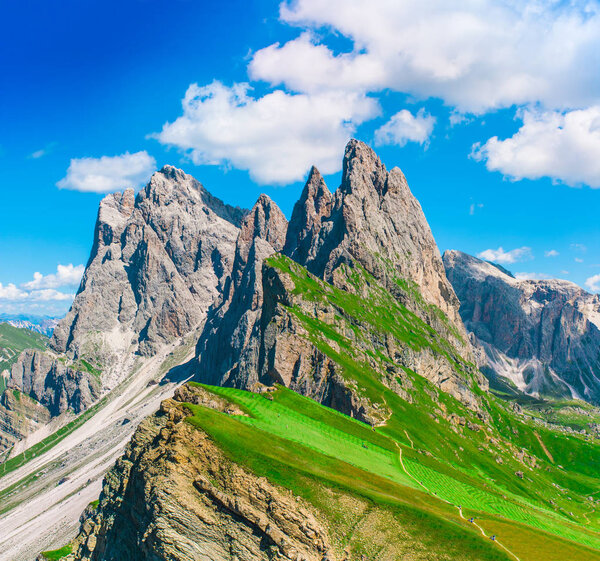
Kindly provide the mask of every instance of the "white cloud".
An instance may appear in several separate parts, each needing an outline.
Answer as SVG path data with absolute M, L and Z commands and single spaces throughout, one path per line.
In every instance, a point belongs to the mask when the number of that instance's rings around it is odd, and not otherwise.
M 590 106 L 600 101 L 600 75 L 590 70 L 598 67 L 600 12 L 597 3 L 581 1 L 566 2 L 529 0 L 485 0 L 456 3 L 443 0 L 373 0 L 296 0 L 281 4 L 280 15 L 285 22 L 310 30 L 284 44 L 275 44 L 255 52 L 249 68 L 251 77 L 274 85 L 283 84 L 294 91 L 313 92 L 342 88 L 354 91 L 374 92 L 389 88 L 423 98 L 436 97 L 463 113 L 482 113 L 490 109 L 538 103 L 552 109 Z M 350 39 L 353 46 L 349 52 L 336 53 L 316 36 L 321 29 L 332 30 Z
M 57 187 L 87 192 L 107 193 L 132 188 L 138 188 L 146 182 L 156 168 L 156 161 L 145 150 L 131 154 L 127 152 L 119 156 L 109 157 L 72 159 L 65 178 L 61 179 L 57 184 Z
M 25 301 L 59 301 L 72 300 L 74 298 L 74 294 L 65 293 L 57 290 L 48 288 L 36 290 L 24 290 L 11 283 L 4 285 L 0 282 L 0 301 L 24 302 Z
M 552 276 L 543 273 L 527 272 L 519 272 L 514 275 L 518 280 L 545 280 L 553 278 Z
M 577 257 L 573 259 L 575 260 L 574 261 L 578 263 L 583 263 L 585 259 Z
M 14 284 L 10 283 L 8 285 L 4 285 L 0 282 L 0 300 L 15 300 L 24 298 L 27 294 L 26 292 L 18 288 Z
M 592 292 L 600 292 L 600 273 L 589 278 L 585 281 L 585 286 Z
M 484 204 L 482 203 L 472 203 L 469 208 L 469 213 L 471 216 L 474 215 L 477 209 L 480 209 L 484 207 Z
M 435 117 L 425 113 L 424 109 L 420 108 L 415 117 L 410 111 L 403 109 L 391 117 L 389 121 L 375 131 L 375 143 L 378 145 L 395 144 L 403 147 L 408 141 L 427 145 L 436 121 Z
M 569 248 L 576 252 L 582 253 L 586 253 L 587 252 L 587 248 L 588 247 L 583 244 L 579 243 L 572 243 Z
M 56 274 L 43 275 L 35 271 L 33 280 L 23 284 L 22 288 L 29 290 L 49 289 L 67 286 L 78 286 L 85 269 L 84 265 L 73 266 L 73 264 L 64 265 L 58 264 Z
M 84 270 L 84 265 L 73 266 L 72 264 L 64 265 L 58 264 L 56 273 L 45 275 L 35 271 L 33 280 L 17 286 L 13 283 L 4 285 L 0 282 L 0 312 L 13 313 L 26 313 L 35 310 L 40 313 L 51 315 L 60 315 L 67 311 L 74 297 L 72 290 L 56 290 L 60 288 L 75 288 L 79 283 Z
M 501 246 L 497 249 L 488 249 L 479 253 L 477 256 L 482 259 L 500 264 L 509 264 L 529 260 L 533 258 L 531 248 L 524 246 L 525 247 L 517 248 L 506 252 Z
M 533 179 L 548 177 L 573 186 L 583 183 L 595 188 L 600 188 L 600 104 L 583 110 L 576 110 L 565 112 L 525 110 L 518 112 L 523 124 L 516 134 L 504 140 L 492 137 L 483 146 L 475 145 L 472 154 L 476 160 L 485 160 L 487 170 L 498 171 L 511 178 L 517 180 L 524 178 Z
M 326 175 L 340 170 L 342 148 L 355 131 L 358 124 L 377 115 L 380 108 L 375 100 L 361 94 L 334 91 L 312 94 L 291 94 L 276 90 L 261 97 L 252 97 L 249 84 L 243 83 L 228 87 L 216 81 L 203 88 L 194 83 L 189 87 L 182 102 L 183 115 L 171 123 L 166 123 L 161 132 L 152 136 L 164 144 L 175 146 L 184 151 L 195 164 L 223 165 L 228 164 L 249 171 L 252 178 L 260 183 L 285 184 L 302 179 L 313 163 Z
M 545 257 L 557 257 L 559 254 L 558 250 L 552 249 L 544 252 Z

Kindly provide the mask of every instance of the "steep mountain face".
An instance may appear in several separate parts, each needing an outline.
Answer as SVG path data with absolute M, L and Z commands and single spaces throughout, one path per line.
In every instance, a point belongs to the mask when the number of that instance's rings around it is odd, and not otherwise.
M 507 379 L 523 392 L 536 396 L 577 397 L 596 403 L 600 403 L 600 297 L 586 292 L 571 282 L 558 280 L 517 280 L 505 271 L 491 264 L 457 251 L 447 251 L 443 257 L 448 276 L 461 302 L 460 312 L 467 329 L 472 332 L 485 350 L 491 374 Z
M 90 259 L 71 309 L 55 328 L 49 346 L 52 352 L 23 352 L 8 375 L 2 375 L 0 391 L 4 385 L 36 403 L 29 418 L 27 408 L 14 407 L 13 399 L 5 398 L 0 408 L 0 453 L 39 426 L 40 420 L 54 418 L 69 409 L 77 415 L 99 398 L 102 392 L 115 386 L 129 374 L 132 354 L 153 355 L 161 346 L 198 328 L 204 321 L 208 309 L 220 295 L 232 269 L 236 240 L 245 211 L 226 205 L 211 195 L 194 178 L 171 166 L 165 166 L 136 197 L 133 190 L 107 195 L 100 204 Z
M 65 352 L 76 357 L 85 356 L 102 365 L 113 365 L 125 351 L 132 349 L 146 355 L 153 354 L 157 346 L 186 333 L 201 323 L 232 267 L 235 243 L 244 211 L 226 205 L 208 193 L 200 183 L 176 168 L 167 166 L 154 175 L 146 187 L 135 198 L 132 190 L 106 196 L 100 205 L 92 252 L 80 288 L 70 311 L 54 330 L 51 346 L 56 352 Z
M 319 277 L 335 283 L 334 272 L 343 262 L 356 261 L 391 290 L 395 290 L 398 280 L 414 283 L 427 303 L 437 306 L 460 331 L 464 333 L 458 313 L 459 303 L 445 275 L 441 256 L 419 203 L 411 193 L 403 173 L 396 167 L 388 172 L 373 150 L 360 141 L 351 140 L 345 149 L 341 186 L 332 197 L 320 176 L 313 172 L 295 209 L 290 225 L 290 236 L 286 243 L 286 253 Z
M 356 341 L 354 360 L 373 362 L 368 353 L 379 353 L 420 373 L 477 409 L 477 400 L 469 387 L 471 375 L 485 386 L 485 381 L 467 363 L 471 356 L 471 347 L 458 313 L 458 301 L 445 275 L 441 258 L 419 204 L 410 192 L 402 173 L 396 168 L 388 172 L 372 150 L 362 142 L 351 141 L 346 148 L 341 187 L 332 195 L 317 169 L 312 168 L 301 196 L 294 208 L 289 226 L 273 202 L 262 196 L 246 218 L 238 239 L 232 276 L 221 305 L 211 313 L 197 348 L 200 379 L 209 383 L 249 389 L 279 383 L 345 412 L 373 423 L 380 421 L 385 412 L 372 407 L 366 397 L 356 390 L 356 381 L 350 376 L 339 355 L 334 357 L 313 336 L 314 322 L 339 323 L 344 337 L 359 325 L 364 333 L 374 331 L 363 341 Z M 406 331 L 382 342 L 373 325 L 343 305 L 333 305 L 324 295 L 333 290 L 372 302 L 375 309 L 380 309 L 384 301 L 418 332 L 426 325 L 418 342 L 408 340 Z M 373 367 L 396 388 L 402 376 L 402 368 L 387 371 L 381 363 Z M 278 252 L 287 256 L 284 260 L 268 257 Z M 313 290 L 302 290 L 305 282 L 314 283 Z M 442 355 L 431 349 L 440 345 L 446 349 Z
M 262 262 L 267 257 L 283 248 L 287 229 L 287 220 L 277 205 L 265 195 L 261 195 L 249 214 L 243 220 L 237 241 L 232 273 L 227 283 L 221 303 L 210 313 L 205 327 L 197 345 L 197 352 L 200 368 L 206 378 L 217 384 L 227 384 L 248 387 L 256 380 L 252 373 L 256 371 L 258 365 L 259 325 L 260 313 L 263 302 L 262 277 Z
M 22 352 L 13 366 L 6 382 L 7 388 L 0 398 L 0 454 L 8 449 L 16 442 L 69 409 L 78 415 L 100 397 L 101 387 L 99 376 L 80 368 L 70 367 L 50 354 L 39 350 L 30 349 Z

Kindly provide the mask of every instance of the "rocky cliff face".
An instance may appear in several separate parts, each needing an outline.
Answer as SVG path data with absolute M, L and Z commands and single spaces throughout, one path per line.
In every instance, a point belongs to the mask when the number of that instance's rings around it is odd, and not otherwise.
M 89 357 L 99 364 L 110 366 L 127 350 L 136 350 L 142 354 L 152 354 L 160 344 L 187 333 L 201 323 L 231 270 L 236 239 L 244 211 L 224 204 L 208 193 L 200 183 L 176 168 L 167 166 L 154 175 L 146 187 L 135 197 L 132 190 L 107 196 L 101 203 L 95 231 L 93 249 L 77 295 L 70 311 L 54 330 L 51 346 L 54 350 L 72 355 Z
M 208 383 L 252 389 L 258 384 L 280 383 L 342 411 L 372 422 L 380 421 L 380 416 L 344 377 L 342 363 L 318 348 L 300 315 L 334 323 L 341 317 L 355 328 L 360 318 L 350 317 L 347 311 L 326 301 L 311 301 L 293 278 L 314 275 L 319 290 L 326 291 L 334 288 L 375 301 L 385 293 L 391 304 L 416 316 L 414 321 L 428 324 L 446 341 L 452 356 L 469 359 L 472 351 L 458 313 L 458 301 L 445 275 L 440 255 L 419 204 L 410 192 L 403 174 L 396 167 L 389 173 L 372 150 L 362 142 L 351 141 L 346 148 L 341 187 L 332 195 L 317 169 L 312 168 L 300 199 L 295 205 L 289 225 L 272 201 L 262 196 L 245 220 L 238 238 L 233 270 L 222 304 L 211 313 L 197 348 L 200 379 Z M 476 407 L 476 398 L 469 389 L 467 378 L 445 355 L 431 360 L 430 351 L 419 348 L 417 352 L 404 342 L 397 341 L 399 346 L 390 358 L 430 379 L 471 406 Z M 290 275 L 264 260 L 277 251 L 289 257 L 301 267 Z M 357 342 L 357 351 L 389 352 L 380 342 L 366 341 Z M 350 279 L 356 275 L 370 279 L 371 287 L 382 292 L 378 295 L 363 284 L 359 288 Z
M 251 211 L 243 220 L 236 244 L 236 248 L 232 274 L 225 288 L 223 298 L 220 304 L 210 312 L 207 323 L 197 346 L 197 353 L 200 367 L 205 379 L 216 385 L 228 384 L 240 387 L 249 387 L 251 380 L 255 380 L 255 373 L 258 367 L 258 348 L 260 340 L 260 328 L 259 321 L 263 302 L 262 275 L 262 264 L 264 259 L 283 248 L 287 229 L 287 220 L 277 205 L 266 196 L 262 194 Z
M 184 388 L 171 400 L 163 402 L 160 413 L 149 418 L 140 425 L 126 451 L 106 477 L 100 507 L 90 518 L 84 519 L 76 543 L 76 560 L 124 560 L 170 559 L 180 561 L 204 559 L 219 561 L 238 559 L 300 559 L 319 561 L 326 558 L 331 548 L 327 531 L 312 508 L 262 478 L 258 478 L 238 465 L 231 462 L 207 435 L 184 421 L 186 410 L 179 407 L 181 401 L 199 403 L 230 414 L 241 413 L 203 390 Z
M 14 443 L 48 422 L 69 409 L 78 415 L 100 397 L 101 387 L 99 376 L 75 366 L 68 366 L 62 361 L 46 352 L 38 350 L 25 350 L 19 357 L 17 361 L 12 367 L 7 382 L 7 389 L 0 398 L 0 453 L 10 448 Z
M 301 198 L 296 205 L 289 228 L 290 235 L 286 243 L 286 253 L 319 277 L 335 283 L 334 272 L 343 262 L 356 261 L 391 290 L 395 290 L 398 280 L 414 283 L 427 303 L 437 306 L 463 333 L 463 327 L 458 314 L 458 301 L 445 275 L 441 256 L 419 203 L 411 193 L 403 173 L 396 167 L 388 172 L 373 150 L 360 141 L 351 140 L 345 148 L 341 186 L 332 196 L 316 171 L 312 172 Z
M 100 204 L 91 254 L 80 286 L 70 311 L 55 328 L 50 344 L 53 353 L 26 351 L 20 356 L 7 381 L 10 390 L 17 390 L 37 405 L 31 409 L 31 416 L 6 398 L 0 407 L 1 451 L 39 426 L 69 409 L 78 414 L 100 397 L 101 391 L 115 387 L 128 373 L 126 357 L 134 352 L 150 356 L 163 344 L 188 333 L 202 324 L 210 307 L 220 296 L 231 272 L 239 229 L 245 211 L 226 205 L 211 195 L 194 178 L 169 165 L 154 174 L 145 188 L 135 197 L 133 190 L 107 195 Z
M 600 403 L 600 297 L 586 292 L 573 283 L 559 280 L 518 280 L 499 267 L 457 251 L 449 251 L 444 254 L 444 262 L 448 276 L 461 302 L 460 313 L 467 328 L 486 351 L 488 367 L 492 374 L 508 379 L 520 390 L 532 395 L 579 397 L 596 403 Z

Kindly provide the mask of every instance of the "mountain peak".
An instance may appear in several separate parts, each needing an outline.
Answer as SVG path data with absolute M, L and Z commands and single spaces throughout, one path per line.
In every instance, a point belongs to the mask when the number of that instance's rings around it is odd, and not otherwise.
M 333 196 L 329 190 L 319 170 L 314 165 L 310 171 L 307 181 L 304 187 L 300 198 L 294 206 L 288 229 L 284 252 L 299 262 L 305 262 L 308 256 L 312 235 L 320 228 L 323 217 L 330 214 L 333 201 Z
M 384 193 L 387 175 L 387 171 L 384 165 L 373 149 L 363 142 L 352 138 L 346 145 L 343 162 L 342 181 L 340 189 L 344 192 L 353 192 L 358 188 L 373 188 L 380 196 Z

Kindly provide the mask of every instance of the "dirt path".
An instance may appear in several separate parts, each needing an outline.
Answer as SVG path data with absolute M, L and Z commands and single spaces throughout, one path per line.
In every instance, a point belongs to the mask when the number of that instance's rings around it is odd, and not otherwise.
M 593 508 L 587 513 L 582 513 L 582 516 L 585 518 L 586 522 L 587 525 L 591 524 L 590 519 L 589 521 L 588 515 L 589 515 L 595 512 L 595 510 L 597 509 Z
M 401 466 L 406 475 L 413 480 L 430 494 L 449 505 L 458 509 L 460 517 L 465 521 L 469 521 L 463 514 L 461 506 L 455 505 L 449 501 L 437 495 L 437 493 L 433 492 L 429 489 L 420 481 L 407 471 L 402 458 L 402 448 L 394 439 L 394 443 L 398 450 L 399 460 Z M 519 557 L 510 550 L 499 541 L 496 538 L 493 542 L 503 549 L 513 557 L 517 561 L 521 561 Z M 481 526 L 480 526 L 473 520 L 471 523 L 478 528 L 484 538 L 490 538 Z M 410 439 L 405 431 L 407 437 Z
M 160 376 L 162 363 L 174 352 L 183 353 L 177 363 L 184 363 L 194 355 L 194 348 L 179 349 L 180 341 L 176 341 L 146 361 L 124 385 L 114 390 L 106 404 L 81 426 L 48 451 L 30 460 L 23 466 L 0 478 L 0 492 L 31 475 L 34 479 L 3 497 L 1 506 L 14 506 L 0 517 L 0 561 L 32 561 L 41 551 L 61 547 L 73 538 L 79 527 L 78 518 L 85 507 L 99 496 L 103 476 L 123 451 L 140 421 L 157 409 L 161 401 L 171 396 L 184 380 L 172 381 L 165 380 L 159 384 L 148 384 Z
M 544 443 L 539 435 L 537 431 L 534 431 L 534 435 L 535 435 L 543 450 L 550 461 L 552 463 L 554 463 L 554 460 L 552 456 L 546 447 Z

